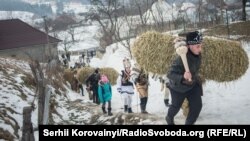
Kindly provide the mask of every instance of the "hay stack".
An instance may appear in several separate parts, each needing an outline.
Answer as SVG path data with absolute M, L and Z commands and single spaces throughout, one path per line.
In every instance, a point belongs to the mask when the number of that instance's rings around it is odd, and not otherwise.
M 89 67 L 84 67 L 77 70 L 77 76 L 80 82 L 84 82 L 82 83 L 85 84 L 85 82 L 90 75 L 94 72 L 95 68 Z
M 65 81 L 68 81 L 71 85 L 73 81 L 74 72 L 73 71 L 69 69 L 65 69 L 64 71 L 64 75 L 63 76 Z
M 117 83 L 117 79 L 119 75 L 119 74 L 114 68 L 110 68 L 106 67 L 108 68 L 101 68 L 100 71 L 101 74 L 105 74 L 108 78 L 111 84 L 111 85 L 115 85 Z
M 249 62 L 247 54 L 243 49 L 240 44 L 239 42 L 226 40 L 210 38 L 205 38 L 203 43 L 202 58 L 201 74 L 208 80 L 213 80 L 219 82 L 226 82 L 235 80 L 241 77 L 246 71 L 248 67 Z
M 169 35 L 164 35 L 160 33 L 152 31 L 153 32 L 147 32 L 141 35 L 134 43 L 132 49 L 132 53 L 140 67 L 146 71 L 154 73 L 162 74 L 166 74 L 167 69 L 168 70 L 171 63 L 171 60 L 173 60 L 174 47 L 173 47 L 172 43 L 174 39 L 175 38 Z
M 115 85 L 118 77 L 118 73 L 115 69 L 111 68 L 100 68 L 100 74 L 105 74 L 108 78 L 111 84 L 111 85 Z M 86 79 L 94 72 L 95 68 L 87 67 L 83 67 L 85 68 L 78 69 L 77 74 L 78 77 L 80 81 L 84 83 L 85 84 Z
M 246 52 L 242 48 L 238 42 L 226 40 L 219 39 L 205 38 L 203 44 L 201 74 L 207 80 L 214 80 L 220 82 L 226 82 L 235 80 L 241 77 L 246 71 L 248 67 L 249 61 Z M 166 74 L 169 69 L 169 67 L 173 60 L 176 55 L 173 43 L 174 37 L 155 32 L 146 32 L 137 38 L 133 45 L 132 49 L 132 53 L 135 58 L 137 63 L 145 70 L 151 72 L 159 74 Z

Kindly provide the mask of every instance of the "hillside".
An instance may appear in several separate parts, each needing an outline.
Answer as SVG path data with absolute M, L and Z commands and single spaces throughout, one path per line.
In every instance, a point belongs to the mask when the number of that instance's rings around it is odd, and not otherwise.
M 250 21 L 245 21 L 247 22 L 239 22 L 233 23 L 229 25 L 229 32 L 231 37 L 240 40 L 244 39 L 249 41 L 250 39 Z M 223 37 L 227 37 L 228 33 L 228 29 L 226 25 L 219 25 L 205 31 L 204 34 L 211 36 Z
M 35 83 L 28 62 L 24 61 L 17 60 L 12 58 L 0 58 L 0 100 L 1 98 L 0 107 L 0 139 L 9 140 L 20 140 L 22 135 L 23 120 L 23 116 L 22 112 L 24 107 L 34 105 L 34 110 L 32 113 L 32 123 L 35 130 L 35 137 L 38 141 L 38 133 L 37 129 L 38 127 L 37 96 L 35 93 Z M 102 124 L 100 125 L 108 124 L 119 125 L 124 124 L 128 125 L 135 124 L 162 124 L 157 116 L 151 115 L 144 116 L 136 113 L 127 115 L 122 112 L 113 112 L 114 116 L 108 117 L 102 114 L 100 106 L 92 103 L 85 94 L 84 97 L 75 92 L 71 91 L 68 84 L 66 82 L 62 87 L 56 84 L 60 83 L 55 79 L 55 83 L 51 85 L 52 91 L 50 101 L 50 110 L 49 119 L 48 123 L 52 125 L 62 125 L 72 124 L 89 125 Z M 57 79 L 60 80 L 59 78 L 60 74 L 57 74 Z

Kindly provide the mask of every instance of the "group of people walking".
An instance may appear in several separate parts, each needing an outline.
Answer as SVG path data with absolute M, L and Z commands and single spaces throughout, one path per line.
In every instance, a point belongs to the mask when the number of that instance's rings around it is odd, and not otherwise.
M 176 49 L 181 45 L 187 47 L 188 51 L 186 55 L 188 66 L 189 64 L 189 71 L 186 70 L 183 64 L 182 58 L 179 55 L 173 62 L 169 70 L 166 75 L 167 79 L 161 79 L 162 87 L 162 92 L 165 88 L 164 95 L 164 102 L 167 107 L 169 107 L 166 117 L 166 122 L 170 125 L 175 125 L 174 118 L 179 111 L 184 100 L 187 99 L 189 104 L 189 112 L 187 116 L 185 124 L 189 125 L 195 123 L 200 113 L 202 106 L 202 101 L 201 97 L 203 92 L 201 82 L 198 73 L 201 63 L 201 48 L 202 38 L 201 34 L 197 31 L 191 32 L 186 35 L 186 39 L 181 41 L 178 40 L 175 44 Z M 123 59 L 123 64 L 124 68 L 121 72 L 117 81 L 117 90 L 121 95 L 123 103 L 124 112 L 129 113 L 133 113 L 132 105 L 132 101 L 135 88 L 139 95 L 140 101 L 140 107 L 142 115 L 148 113 L 146 109 L 148 98 L 148 92 L 149 82 L 148 75 L 143 69 L 139 69 L 136 75 L 132 74 L 131 64 L 128 58 Z M 102 102 L 102 109 L 103 113 L 112 116 L 111 107 L 112 92 L 112 88 L 108 78 L 105 74 L 100 74 L 98 67 L 93 74 L 89 76 L 86 82 L 87 89 L 93 92 L 93 102 L 99 105 Z M 171 103 L 169 100 L 169 93 L 171 96 Z M 106 103 L 108 105 L 106 108 Z

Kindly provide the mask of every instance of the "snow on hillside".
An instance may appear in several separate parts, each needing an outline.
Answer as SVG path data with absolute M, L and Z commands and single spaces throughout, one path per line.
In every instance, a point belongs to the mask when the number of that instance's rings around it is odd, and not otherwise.
M 178 12 L 176 8 L 177 7 L 174 7 L 170 6 L 167 2 L 163 1 L 159 1 L 155 2 L 152 6 L 151 9 L 150 9 L 146 12 L 144 13 L 143 17 L 149 20 L 149 24 L 150 22 L 151 24 L 157 21 L 157 22 L 161 22 L 162 20 L 166 22 L 167 22 L 177 17 Z
M 8 131 L 15 137 L 21 137 L 22 133 L 21 131 L 23 122 L 22 117 L 23 119 L 22 111 L 23 113 L 23 107 L 27 106 L 31 106 L 31 104 L 34 100 L 35 92 L 35 88 L 27 84 L 27 82 L 25 78 L 30 77 L 31 71 L 28 69 L 29 67 L 26 61 L 19 61 L 14 59 L 10 59 L 0 58 L 0 98 L 1 100 L 0 105 L 0 126 L 3 130 L 7 130 Z M 37 108 L 32 114 L 32 122 L 34 127 L 37 127 Z M 6 118 L 1 118 L 3 116 Z
M 98 35 L 99 31 L 99 27 L 97 23 L 93 22 L 93 24 L 91 25 L 79 27 L 74 29 L 75 31 L 74 39 L 75 37 L 76 42 L 73 44 L 67 45 L 70 47 L 68 47 L 70 51 L 80 51 L 92 48 L 96 48 L 99 47 Z M 63 31 L 58 33 L 58 38 L 62 40 L 72 41 L 71 40 L 71 35 L 67 32 L 69 31 Z M 64 45 L 65 44 L 61 43 L 58 48 L 59 50 L 64 51 Z
M 81 3 L 77 3 L 71 2 L 69 3 L 68 3 L 64 5 L 64 9 L 63 11 L 67 13 L 72 13 L 72 12 L 76 14 L 83 13 L 85 13 L 89 11 L 92 7 L 91 5 L 82 5 Z

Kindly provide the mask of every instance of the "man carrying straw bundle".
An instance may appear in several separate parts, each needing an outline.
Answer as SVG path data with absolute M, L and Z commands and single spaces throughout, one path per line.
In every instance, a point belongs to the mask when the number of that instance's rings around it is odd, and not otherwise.
M 199 78 L 198 74 L 201 64 L 201 53 L 202 45 L 201 47 L 202 37 L 198 31 L 194 31 L 196 32 L 191 32 L 186 35 L 186 42 L 184 41 L 176 41 L 175 44 L 175 48 L 183 47 L 187 47 L 188 49 L 186 54 L 185 57 L 187 61 L 184 63 L 183 59 L 179 56 L 174 61 L 171 66 L 167 76 L 169 79 L 169 87 L 172 100 L 172 103 L 169 108 L 167 113 L 166 120 L 169 125 L 174 125 L 174 118 L 177 113 L 178 113 L 185 98 L 189 101 L 189 106 L 190 110 L 187 116 L 185 123 L 186 125 L 190 125 L 195 123 L 199 115 L 202 108 L 202 98 L 201 100 L 202 92 L 202 87 Z M 187 65 L 190 69 L 186 69 Z M 187 64 L 186 67 L 184 64 Z

